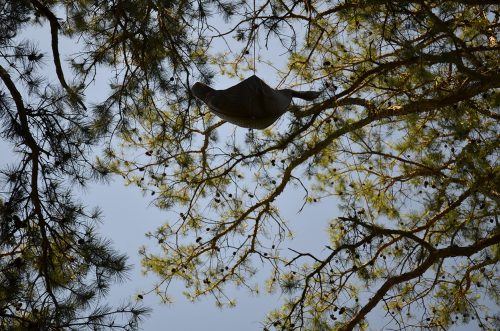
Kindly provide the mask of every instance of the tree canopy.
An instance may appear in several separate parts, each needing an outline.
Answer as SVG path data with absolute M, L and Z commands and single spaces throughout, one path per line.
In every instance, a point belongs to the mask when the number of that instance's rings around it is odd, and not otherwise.
M 16 328 L 134 328 L 146 309 L 133 305 L 115 308 L 94 306 L 126 269 L 125 257 L 109 248 L 93 229 L 99 213 L 86 210 L 73 196 L 71 186 L 120 174 L 127 184 L 138 185 L 158 207 L 176 216 L 148 235 L 160 250 L 141 249 L 144 268 L 161 279 L 153 292 L 169 303 L 169 285 L 183 283 L 188 299 L 211 296 L 219 306 L 235 304 L 227 293 L 235 285 L 257 292 L 252 279 L 263 264 L 270 273 L 264 289 L 283 293 L 284 303 L 263 320 L 264 330 L 348 330 L 369 328 L 369 312 L 387 310 L 382 322 L 399 329 L 447 328 L 470 322 L 485 330 L 499 328 L 500 207 L 499 123 L 500 89 L 500 6 L 497 1 L 386 1 L 382 0 L 302 1 L 295 0 L 237 1 L 131 1 L 54 1 L 26 0 L 0 3 L 0 97 L 1 137 L 12 145 L 20 158 L 2 172 L 0 246 L 0 325 Z M 321 89 L 324 93 L 313 103 L 298 103 L 272 127 L 262 131 L 237 128 L 210 114 L 188 89 L 197 81 L 209 84 L 222 74 L 234 79 L 246 77 L 257 67 L 268 65 L 277 79 L 294 88 Z M 304 192 L 304 202 L 314 208 L 337 205 L 327 225 L 328 239 L 320 253 L 293 250 L 293 225 L 284 218 L 278 197 L 297 190 Z M 22 32 L 40 24 L 50 25 L 50 50 L 46 55 Z M 89 102 L 87 92 L 103 70 L 109 71 L 110 88 L 104 100 Z M 62 56 L 60 36 L 77 41 L 80 48 Z M 260 56 L 266 49 L 279 56 L 281 63 Z M 96 158 L 95 147 L 103 151 Z

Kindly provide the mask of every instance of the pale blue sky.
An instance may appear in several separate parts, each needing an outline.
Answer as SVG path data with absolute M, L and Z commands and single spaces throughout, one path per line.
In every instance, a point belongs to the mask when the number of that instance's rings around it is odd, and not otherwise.
M 140 261 L 137 251 L 140 245 L 154 245 L 155 241 L 148 241 L 143 233 L 153 230 L 164 221 L 166 215 L 148 204 L 149 196 L 144 197 L 135 187 L 125 187 L 120 183 L 122 178 L 117 178 L 111 185 L 94 185 L 81 196 L 89 207 L 99 205 L 103 209 L 105 218 L 101 229 L 103 235 L 112 239 L 117 249 L 126 252 L 130 257 L 130 262 L 136 265 L 130 276 L 130 281 L 120 286 L 113 291 L 113 300 L 120 300 L 125 296 L 134 295 L 152 284 L 154 277 L 145 278 L 140 271 Z M 221 310 L 215 306 L 214 301 L 208 298 L 195 303 L 188 302 L 182 295 L 182 284 L 178 283 L 172 289 L 172 295 L 177 301 L 171 305 L 158 305 L 158 299 L 153 295 L 148 297 L 143 301 L 155 308 L 152 314 L 143 325 L 143 330 L 167 330 L 163 327 L 169 326 L 169 330 L 182 330 L 191 331 L 204 329 L 209 330 L 239 330 L 243 331 L 262 330 L 261 322 L 268 311 L 279 306 L 280 299 L 278 295 L 270 296 L 264 293 L 258 297 L 251 295 L 244 289 L 234 290 L 229 293 L 237 299 L 238 305 L 234 308 Z M 308 248 L 314 251 L 322 250 L 327 240 L 324 230 L 327 224 L 327 207 L 320 212 L 306 208 L 300 216 L 296 214 L 299 204 L 297 200 L 299 196 L 292 197 L 290 194 L 281 206 L 285 216 L 293 227 L 297 226 L 297 239 L 293 246 L 284 244 L 283 248 L 292 247 L 297 249 Z M 256 277 L 255 281 L 261 283 L 269 275 L 265 270 Z M 322 235 L 325 240 L 318 240 Z
M 113 288 L 109 300 L 118 304 L 134 297 L 138 293 L 150 289 L 156 279 L 154 275 L 146 277 L 141 273 L 140 260 L 138 252 L 140 246 L 145 245 L 154 249 L 155 241 L 147 239 L 144 234 L 149 231 L 153 231 L 166 220 L 167 215 L 150 204 L 150 196 L 145 196 L 134 186 L 124 187 L 121 177 L 115 176 L 110 184 L 94 183 L 85 189 L 76 189 L 74 193 L 88 208 L 99 207 L 103 210 L 103 222 L 99 230 L 104 237 L 111 239 L 116 249 L 127 254 L 133 267 L 128 281 Z M 244 289 L 235 289 L 229 294 L 238 301 L 237 307 L 223 310 L 216 307 L 213 300 L 206 298 L 194 303 L 188 302 L 182 294 L 183 288 L 180 282 L 171 287 L 171 296 L 175 299 L 175 303 L 170 305 L 159 304 L 159 300 L 153 295 L 146 296 L 143 303 L 153 308 L 153 312 L 142 324 L 142 330 L 198 330 L 202 329 L 213 330 L 261 330 L 265 314 L 274 308 L 279 307 L 280 295 L 269 296 L 264 291 L 257 297 Z M 281 196 L 281 210 L 293 229 L 297 226 L 297 237 L 292 245 L 282 245 L 285 250 L 287 247 L 317 251 L 323 250 L 328 239 L 325 231 L 328 218 L 334 216 L 331 212 L 333 206 L 329 206 L 322 213 L 317 210 L 313 212 L 307 206 L 299 216 L 297 213 L 303 203 L 303 192 Z M 45 54 L 42 72 L 55 82 L 51 52 L 48 48 L 50 32 L 46 25 L 25 32 L 21 37 L 35 41 Z M 101 100 L 105 97 L 109 82 L 105 70 L 100 70 L 96 83 L 89 88 L 86 95 L 87 101 Z M 62 60 L 68 55 L 77 52 L 78 46 L 72 41 L 60 37 Z M 0 141 L 0 167 L 14 159 L 10 146 Z M 266 80 L 276 79 L 271 85 L 275 84 L 277 79 L 266 65 L 258 65 L 258 74 Z M 215 80 L 216 87 L 224 88 L 237 83 L 237 79 L 220 78 Z M 270 274 L 265 269 L 255 277 L 255 283 L 261 285 Z M 233 129 L 229 123 L 225 125 L 221 132 L 229 132 Z M 71 78 L 70 71 L 66 70 L 67 79 Z M 243 134 L 247 129 L 238 129 Z M 215 43 L 221 47 L 225 43 Z M 325 240 L 317 240 L 322 236 Z M 261 50 L 263 56 L 266 50 Z
M 114 287 L 109 298 L 111 302 L 119 303 L 133 297 L 138 293 L 149 289 L 155 280 L 155 276 L 144 277 L 141 272 L 138 250 L 141 245 L 152 247 L 155 241 L 148 241 L 144 234 L 149 231 L 153 231 L 166 220 L 166 215 L 150 204 L 150 196 L 143 196 L 137 188 L 124 186 L 121 178 L 115 177 L 111 184 L 92 184 L 85 190 L 77 189 L 74 194 L 90 208 L 98 206 L 102 209 L 104 218 L 100 231 L 104 237 L 111 239 L 116 249 L 127 254 L 130 262 L 134 267 L 127 282 Z M 244 289 L 231 291 L 232 297 L 236 298 L 238 304 L 236 308 L 220 310 L 211 299 L 204 299 L 194 304 L 186 301 L 181 293 L 183 289 L 180 282 L 171 287 L 175 303 L 167 306 L 158 304 L 159 300 L 153 295 L 146 297 L 144 303 L 152 307 L 154 312 L 142 323 L 142 329 L 147 331 L 164 330 L 183 331 L 206 330 L 236 330 L 245 331 L 262 330 L 261 322 L 270 310 L 280 305 L 280 295 L 270 296 L 264 293 L 257 298 Z M 324 245 L 329 243 L 325 231 L 328 224 L 328 220 L 340 215 L 333 200 L 320 204 L 305 207 L 301 214 L 297 213 L 302 205 L 303 192 L 297 191 L 282 195 L 278 201 L 283 216 L 297 235 L 296 240 L 283 244 L 282 249 L 291 248 L 324 253 Z M 91 89 L 87 99 L 94 100 L 103 99 L 108 80 L 102 80 Z M 10 147 L 0 140 L 0 168 L 13 159 Z M 41 46 L 47 45 L 48 30 L 46 28 L 30 31 L 31 36 L 38 40 Z M 259 65 L 259 75 L 268 80 L 274 77 L 268 66 Z M 73 53 L 75 45 L 62 40 L 62 53 L 68 54 Z M 236 80 L 221 79 L 215 82 L 217 87 L 222 88 L 234 84 Z M 53 72 L 50 52 L 46 52 L 44 71 Z M 268 275 L 264 267 L 262 272 L 255 278 L 255 282 L 261 284 Z M 376 318 L 372 318 L 376 313 L 372 313 L 367 317 L 374 323 L 371 328 L 376 329 Z M 274 85 L 275 81 L 269 84 Z

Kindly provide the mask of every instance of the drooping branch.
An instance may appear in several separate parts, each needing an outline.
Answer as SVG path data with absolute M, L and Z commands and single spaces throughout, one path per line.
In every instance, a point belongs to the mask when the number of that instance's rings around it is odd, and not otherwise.
M 9 91 L 14 102 L 17 110 L 23 131 L 22 133 L 26 143 L 33 153 L 37 154 L 39 152 L 39 148 L 36 142 L 30 132 L 29 127 L 26 111 L 21 93 L 20 93 L 8 72 L 6 71 L 4 67 L 0 65 L 0 77 L 5 85 Z
M 59 33 L 60 25 L 57 18 L 51 10 L 37 0 L 30 0 L 34 7 L 38 10 L 49 20 L 51 35 L 51 45 L 56 73 L 59 81 L 61 85 L 66 91 L 70 96 L 75 97 L 79 105 L 84 109 L 86 109 L 86 107 L 80 98 L 76 94 L 74 90 L 67 84 L 64 73 L 61 63 L 59 47 L 59 42 L 58 37 Z
M 31 170 L 31 179 L 30 183 L 31 189 L 30 198 L 33 204 L 35 214 L 38 219 L 40 233 L 42 237 L 42 252 L 45 263 L 41 263 L 42 272 L 44 275 L 47 291 L 51 297 L 55 306 L 57 307 L 58 301 L 52 291 L 52 287 L 50 279 L 49 264 L 49 255 L 50 245 L 46 230 L 46 224 L 41 200 L 39 194 L 38 180 L 40 161 L 40 153 L 41 151 L 37 143 L 31 133 L 28 121 L 26 110 L 21 94 L 17 89 L 8 72 L 0 65 L 0 77 L 6 86 L 14 100 L 19 116 L 21 124 L 21 133 L 25 143 L 31 149 L 30 160 L 32 165 Z

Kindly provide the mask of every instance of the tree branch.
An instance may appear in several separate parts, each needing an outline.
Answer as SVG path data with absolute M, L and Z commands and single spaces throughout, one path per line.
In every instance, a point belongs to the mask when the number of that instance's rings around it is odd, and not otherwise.
M 30 198 L 33 204 L 34 211 L 38 219 L 38 223 L 42 240 L 42 249 L 43 259 L 45 263 L 41 263 L 40 267 L 45 279 L 47 291 L 53 301 L 55 306 L 57 307 L 58 303 L 56 298 L 52 291 L 52 287 L 50 281 L 50 274 L 48 268 L 50 246 L 46 231 L 46 224 L 42 210 L 42 203 L 39 194 L 38 181 L 39 163 L 40 149 L 30 131 L 26 109 L 21 94 L 17 89 L 8 72 L 0 65 L 0 77 L 9 91 L 15 103 L 19 116 L 21 124 L 21 134 L 24 139 L 24 143 L 31 149 L 30 158 L 32 166 L 31 171 L 31 189 Z
M 388 291 L 394 286 L 398 284 L 415 278 L 420 276 L 432 266 L 436 262 L 441 259 L 452 257 L 468 257 L 490 246 L 500 243 L 500 232 L 488 238 L 479 241 L 473 245 L 462 247 L 451 246 L 446 248 L 434 250 L 423 263 L 413 270 L 398 276 L 388 278 L 375 294 L 368 302 L 345 326 L 341 328 L 342 331 L 353 330 L 356 325 L 380 302 Z
M 74 90 L 68 85 L 65 79 L 64 72 L 61 63 L 59 50 L 58 35 L 60 27 L 57 17 L 53 14 L 51 10 L 37 0 L 30 0 L 34 7 L 38 10 L 49 20 L 51 33 L 51 45 L 53 56 L 54 63 L 58 79 L 61 85 L 67 92 L 71 96 L 76 97 L 78 103 L 82 108 L 86 110 L 86 106 L 84 104 L 76 94 Z

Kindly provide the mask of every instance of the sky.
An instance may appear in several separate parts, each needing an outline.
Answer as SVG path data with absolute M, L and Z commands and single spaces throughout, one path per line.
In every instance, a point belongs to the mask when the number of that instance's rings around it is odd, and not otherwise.
M 115 177 L 109 184 L 93 183 L 84 190 L 76 188 L 75 195 L 90 209 L 97 206 L 103 210 L 103 221 L 99 230 L 102 236 L 111 240 L 115 249 L 129 255 L 129 262 L 133 267 L 126 282 L 114 286 L 108 299 L 117 304 L 135 297 L 139 293 L 149 290 L 156 279 L 154 275 L 146 276 L 142 274 L 138 250 L 143 245 L 151 247 L 155 242 L 147 239 L 144 234 L 149 231 L 153 231 L 166 220 L 167 215 L 153 206 L 149 196 L 144 196 L 135 186 L 125 187 L 121 178 Z M 171 287 L 174 302 L 170 305 L 162 305 L 154 295 L 146 296 L 143 303 L 153 309 L 152 313 L 141 325 L 141 330 L 167 330 L 180 331 L 209 330 L 234 330 L 245 331 L 262 330 L 262 323 L 266 313 L 279 306 L 283 298 L 279 294 L 269 295 L 264 293 L 259 296 L 250 295 L 246 289 L 233 289 L 230 294 L 239 302 L 235 308 L 218 309 L 213 300 L 207 298 L 194 303 L 188 302 L 182 295 L 183 288 L 180 282 Z M 325 230 L 330 219 L 340 215 L 333 201 L 329 200 L 321 205 L 306 206 L 302 212 L 298 213 L 303 201 L 302 191 L 288 192 L 281 196 L 278 204 L 283 215 L 297 235 L 294 240 L 283 245 L 283 249 L 292 248 L 298 250 L 304 249 L 315 252 L 324 252 L 328 239 Z M 15 159 L 10 146 L 0 140 L 0 168 Z M 48 29 L 45 27 L 27 32 L 39 42 L 40 46 L 47 45 Z M 102 99 L 106 90 L 106 80 L 100 80 L 91 90 L 90 99 Z M 274 76 L 270 67 L 259 65 L 257 73 L 273 87 L 276 81 L 269 82 Z M 61 39 L 61 52 L 67 54 L 75 52 L 75 44 Z M 262 271 L 255 277 L 255 283 L 263 284 L 268 275 L 269 270 L 262 266 Z M 215 81 L 217 88 L 228 87 L 238 81 L 221 78 Z M 47 50 L 46 66 L 44 70 L 53 71 L 50 54 Z M 373 312 L 368 317 L 374 322 L 379 312 Z M 375 323 L 371 325 L 372 329 L 382 329 Z
M 104 213 L 104 221 L 100 229 L 104 236 L 112 239 L 115 248 L 128 254 L 130 258 L 129 262 L 135 266 L 130 275 L 130 280 L 114 289 L 111 296 L 117 302 L 128 296 L 133 296 L 151 285 L 156 278 L 142 276 L 140 269 L 140 259 L 137 252 L 139 246 L 144 245 L 150 246 L 155 243 L 145 238 L 144 233 L 153 230 L 164 221 L 166 215 L 148 204 L 149 197 L 145 197 L 134 187 L 124 187 L 119 177 L 109 185 L 92 185 L 86 192 L 82 192 L 81 198 L 90 207 L 97 205 L 101 207 Z M 239 330 L 243 331 L 262 330 L 260 322 L 264 319 L 266 312 L 278 307 L 281 299 L 279 295 L 269 295 L 264 293 L 259 296 L 251 295 L 246 289 L 236 289 L 229 292 L 238 303 L 235 308 L 220 309 L 215 306 L 214 301 L 207 298 L 195 303 L 188 302 L 182 295 L 182 283 L 172 287 L 172 295 L 176 302 L 170 305 L 162 305 L 154 295 L 145 297 L 144 303 L 153 307 L 153 313 L 142 325 L 142 330 L 160 330 L 167 325 L 169 330 Z M 296 242 L 283 246 L 297 248 L 313 246 L 321 250 L 317 243 L 325 243 L 327 239 L 324 230 L 327 224 L 328 217 L 327 208 L 321 213 L 306 207 L 303 213 L 297 215 L 297 195 L 290 194 L 281 205 L 286 219 L 298 229 Z M 268 275 L 265 268 L 257 276 L 255 281 L 261 283 Z M 317 240 L 320 235 L 325 236 L 324 240 Z
M 74 195 L 89 208 L 99 207 L 103 212 L 103 220 L 98 231 L 104 238 L 110 239 L 115 249 L 128 255 L 132 268 L 126 281 L 113 287 L 107 300 L 112 304 L 119 304 L 135 298 L 137 294 L 150 289 L 157 279 L 154 275 L 144 275 L 141 269 L 139 248 L 144 245 L 153 248 L 155 241 L 146 239 L 145 233 L 154 230 L 166 220 L 167 215 L 153 206 L 149 195 L 144 196 L 135 186 L 125 186 L 121 177 L 116 176 L 108 183 L 92 183 L 84 189 L 75 188 Z M 151 314 L 142 321 L 141 330 L 164 330 L 187 331 L 206 329 L 211 330 L 238 330 L 242 331 L 261 330 L 265 314 L 280 306 L 282 298 L 278 294 L 269 295 L 263 291 L 258 297 L 243 289 L 232 289 L 229 294 L 237 301 L 237 307 L 221 309 L 216 306 L 214 300 L 206 298 L 194 303 L 187 301 L 182 294 L 184 284 L 178 283 L 170 288 L 174 303 L 169 305 L 160 304 L 159 299 L 153 294 L 145 297 L 142 303 L 153 309 Z M 297 234 L 293 242 L 282 246 L 285 248 L 316 250 L 324 250 L 324 245 L 328 240 L 325 230 L 332 215 L 330 206 L 324 206 L 323 212 L 306 207 L 298 214 L 303 202 L 302 192 L 296 191 L 280 197 L 280 210 Z M 25 32 L 25 36 L 37 41 L 38 45 L 44 52 L 45 65 L 42 70 L 54 81 L 52 56 L 48 48 L 50 33 L 46 25 Z M 88 91 L 86 100 L 102 100 L 108 87 L 105 73 L 100 71 L 100 78 Z M 10 145 L 0 140 L 0 167 L 16 161 Z M 67 55 L 76 52 L 76 44 L 64 38 L 60 38 L 60 52 Z M 259 64 L 257 74 L 271 84 L 277 83 L 268 81 L 276 78 L 268 67 Z M 238 82 L 237 78 L 229 79 L 221 77 L 215 79 L 216 88 L 224 88 Z M 256 275 L 254 283 L 262 285 L 269 274 L 269 269 L 261 266 L 261 272 Z M 227 127 L 222 130 L 221 141 L 225 132 L 231 132 L 233 127 Z M 243 135 L 247 129 L 239 129 Z M 318 240 L 318 236 L 323 236 L 325 240 Z M 232 126 L 227 123 L 223 126 Z

